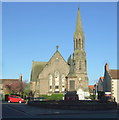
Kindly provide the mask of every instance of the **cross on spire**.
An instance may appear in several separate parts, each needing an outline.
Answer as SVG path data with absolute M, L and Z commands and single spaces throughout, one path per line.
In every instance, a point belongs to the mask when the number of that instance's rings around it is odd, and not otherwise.
M 57 52 L 59 47 L 59 46 L 57 44 L 56 49 Z

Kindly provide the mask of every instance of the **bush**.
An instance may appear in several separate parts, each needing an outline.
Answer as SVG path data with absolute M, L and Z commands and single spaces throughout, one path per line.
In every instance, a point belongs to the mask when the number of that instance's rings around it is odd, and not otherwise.
M 94 95 L 90 95 L 90 99 L 93 100 L 95 100 L 96 96 Z
M 0 96 L 0 100 L 5 101 L 5 96 L 1 94 Z

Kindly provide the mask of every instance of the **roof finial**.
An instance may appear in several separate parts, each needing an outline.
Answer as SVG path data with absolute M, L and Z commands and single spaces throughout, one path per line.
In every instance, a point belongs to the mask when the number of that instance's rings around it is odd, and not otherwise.
M 57 52 L 59 47 L 59 46 L 57 44 L 56 49 Z

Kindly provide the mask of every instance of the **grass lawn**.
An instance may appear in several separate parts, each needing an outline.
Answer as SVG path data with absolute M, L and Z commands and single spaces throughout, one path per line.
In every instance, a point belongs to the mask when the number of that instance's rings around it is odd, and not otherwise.
M 63 100 L 64 95 L 62 94 L 52 94 L 51 96 L 45 95 L 40 95 L 40 97 L 44 97 L 49 100 Z

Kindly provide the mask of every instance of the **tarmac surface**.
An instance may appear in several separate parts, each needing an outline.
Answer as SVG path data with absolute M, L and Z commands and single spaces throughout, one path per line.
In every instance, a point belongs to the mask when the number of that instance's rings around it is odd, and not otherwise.
M 95 118 L 102 119 L 115 119 L 119 118 L 119 109 L 117 110 L 98 111 L 87 111 L 75 110 L 71 110 L 55 109 L 43 108 L 31 106 L 28 105 L 23 103 L 22 104 L 16 103 L 9 103 L 6 102 L 2 103 L 2 119 L 6 119 L 10 118 L 13 119 L 17 118 L 15 119 L 22 118 L 33 118 L 31 119 L 35 118 L 42 119 L 46 118 L 50 119 L 48 118 L 55 119 L 62 118 L 67 119 L 71 118 L 73 119 L 77 118 L 90 119 L 90 118 L 93 119 L 97 119 Z

